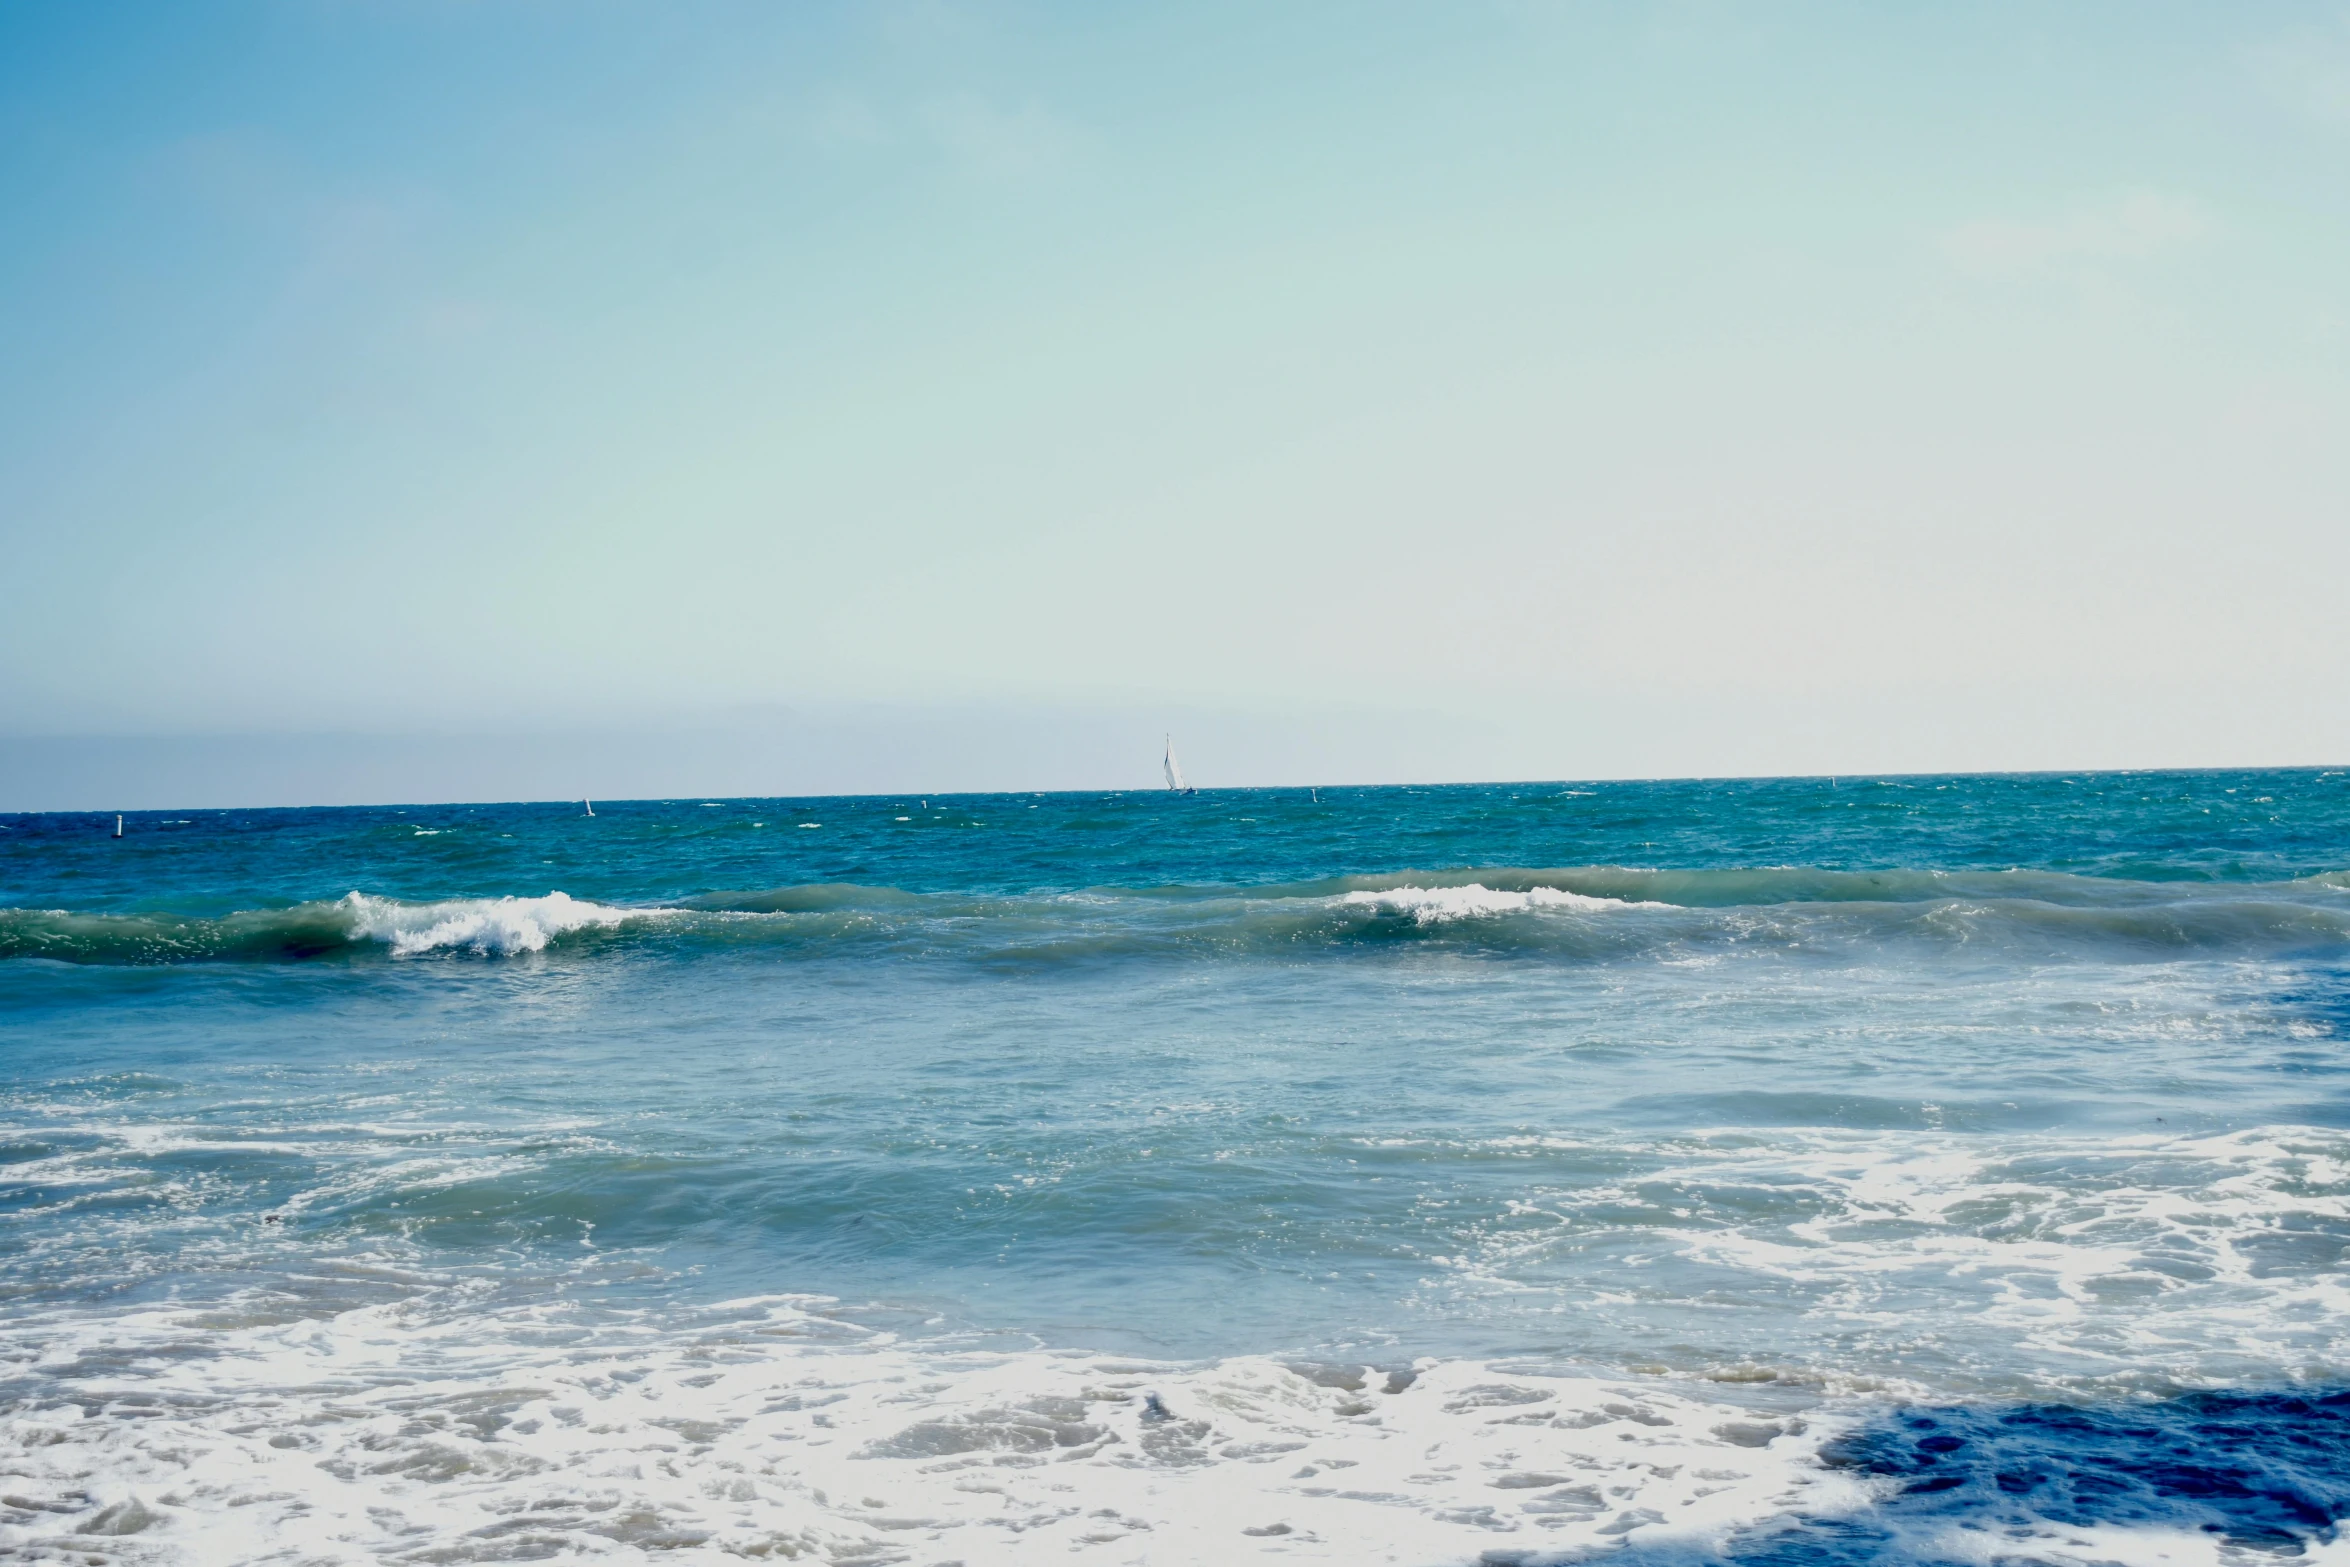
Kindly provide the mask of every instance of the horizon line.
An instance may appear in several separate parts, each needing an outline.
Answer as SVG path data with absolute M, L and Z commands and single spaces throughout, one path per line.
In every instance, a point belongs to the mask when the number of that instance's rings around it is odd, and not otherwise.
M 1842 780 L 1889 782 L 1929 779 L 2003 779 L 2305 773 L 2321 775 L 2350 772 L 2350 762 L 2293 764 L 1831 772 L 1768 774 L 1678 774 L 1423 781 L 1194 785 L 1195 795 L 1298 792 L 1313 790 L 1438 790 L 1544 786 L 1795 783 Z M 183 812 L 222 814 L 242 812 L 346 811 L 556 806 L 603 798 L 609 806 L 667 805 L 689 800 L 707 804 L 979 798 L 1048 798 L 1060 796 L 1159 795 L 1180 793 L 1161 785 L 1087 788 L 900 791 L 841 793 L 704 795 L 692 792 L 639 796 L 556 796 L 503 799 L 377 801 L 334 804 L 0 809 L 0 816 L 154 817 Z

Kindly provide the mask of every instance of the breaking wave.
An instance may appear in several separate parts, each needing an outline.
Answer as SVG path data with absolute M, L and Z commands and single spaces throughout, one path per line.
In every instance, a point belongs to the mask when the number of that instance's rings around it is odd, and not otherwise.
M 447 951 L 497 957 L 540 952 L 567 935 L 655 923 L 668 910 L 619 908 L 578 899 L 559 891 L 542 896 L 406 902 L 353 892 L 341 899 L 211 917 L 158 913 L 123 914 L 14 909 L 0 910 L 0 958 L 43 958 L 82 963 L 163 964 L 198 961 L 301 961 L 374 949 L 400 957 Z
M 585 930 L 611 930 L 629 923 L 657 920 L 666 911 L 622 909 L 574 899 L 559 891 L 538 898 L 518 897 L 409 905 L 352 892 L 339 906 L 350 910 L 353 940 L 386 942 L 395 954 L 410 955 L 439 950 L 464 951 L 485 956 L 543 951 L 555 938 Z
M 816 956 L 869 950 L 1043 961 L 1157 954 L 1275 955 L 1430 942 L 1497 952 L 1595 959 L 1744 944 L 1836 953 L 1892 941 L 1991 951 L 2030 959 L 2296 955 L 2350 947 L 2350 876 L 2338 873 L 2273 884 L 2140 882 L 2042 872 L 1843 872 L 1806 869 L 1683 871 L 1596 868 L 1396 873 L 1254 887 L 1099 888 L 993 896 L 831 883 L 700 894 L 650 908 L 602 903 L 564 893 L 409 902 L 355 891 L 339 899 L 219 915 L 0 909 L 0 957 L 106 964 L 304 961 L 330 957 L 519 956 L 638 940 Z
M 1565 910 L 1583 913 L 1634 907 L 1666 908 L 1662 903 L 1635 904 L 1619 899 L 1593 896 L 1541 885 L 1519 890 L 1488 887 L 1479 882 L 1463 886 L 1424 887 L 1408 886 L 1378 891 L 1358 890 L 1343 894 L 1343 904 L 1406 916 L 1419 925 L 1434 925 L 1465 919 L 1548 910 Z

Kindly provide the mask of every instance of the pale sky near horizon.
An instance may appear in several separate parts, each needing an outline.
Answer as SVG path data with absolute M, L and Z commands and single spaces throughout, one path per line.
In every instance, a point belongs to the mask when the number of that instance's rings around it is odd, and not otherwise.
M 807 5 L 281 0 L 221 6 L 16 4 L 0 22 L 0 746 L 10 737 L 623 730 L 756 708 L 1114 713 L 1155 737 L 1162 712 L 1361 716 L 1397 777 L 2330 762 L 2350 749 L 2350 9 L 2340 5 Z M 1478 743 L 1386 712 L 1474 718 Z

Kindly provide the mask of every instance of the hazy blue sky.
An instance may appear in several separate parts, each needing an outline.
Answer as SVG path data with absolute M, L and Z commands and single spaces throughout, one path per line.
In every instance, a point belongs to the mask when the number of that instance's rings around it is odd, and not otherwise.
M 1201 778 L 1523 775 L 2338 761 L 2350 756 L 2350 18 L 2343 5 L 822 5 L 358 0 L 193 6 L 22 3 L 0 9 L 0 728 L 26 777 L 70 735 L 597 733 L 639 760 L 651 727 L 892 726 L 895 715 L 1015 713 L 1116 739 L 1032 777 L 972 764 L 969 782 L 1148 782 L 1158 730 L 1182 719 Z M 777 787 L 927 784 L 846 762 Z

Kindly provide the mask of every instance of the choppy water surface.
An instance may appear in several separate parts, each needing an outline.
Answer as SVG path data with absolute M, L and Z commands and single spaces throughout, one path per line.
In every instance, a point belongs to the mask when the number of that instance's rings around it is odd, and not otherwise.
M 2344 1248 L 2350 1241 L 2350 777 L 2286 772 L 698 802 L 168 814 L 0 819 L 0 1554 L 156 1561 L 597 1560 L 1076 1561 L 2209 1561 L 2327 1555 L 2350 1500 Z

